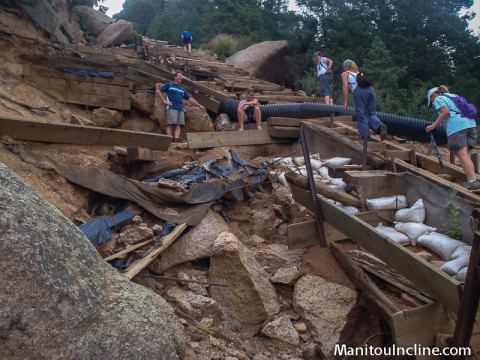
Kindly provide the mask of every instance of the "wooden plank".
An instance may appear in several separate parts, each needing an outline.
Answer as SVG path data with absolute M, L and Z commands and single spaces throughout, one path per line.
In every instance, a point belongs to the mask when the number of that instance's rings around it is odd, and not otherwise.
M 90 106 L 99 107 L 103 107 L 111 109 L 124 110 L 131 110 L 131 99 L 120 98 L 114 97 L 95 95 L 88 94 L 84 93 L 72 92 L 60 91 L 62 90 L 45 89 L 45 92 L 55 97 L 58 101 L 76 104 L 86 105 Z
M 218 114 L 219 112 L 220 106 L 220 102 L 210 98 L 209 96 L 201 93 L 196 93 L 195 95 L 195 99 L 202 105 L 207 109 L 213 112 Z
M 362 290 L 363 294 L 370 300 L 377 304 L 385 318 L 390 324 L 390 316 L 400 310 L 376 285 L 363 270 L 350 259 L 343 251 L 340 244 L 332 243 L 330 245 L 330 250 L 332 254 L 351 281 Z
M 298 139 L 300 135 L 300 128 L 298 127 L 273 126 L 269 126 L 269 135 L 275 138 L 293 138 Z
M 262 130 L 245 130 L 241 132 L 237 131 L 209 132 L 187 133 L 189 148 L 204 148 L 241 145 L 252 145 L 289 142 L 289 140 L 272 138 L 269 134 L 268 130 L 265 126 Z
M 360 199 L 347 193 L 343 191 L 332 188 L 320 182 L 316 182 L 314 183 L 316 193 L 321 195 L 325 197 L 342 203 L 343 205 L 348 206 L 361 207 L 361 203 Z M 292 172 L 285 173 L 285 177 L 289 183 L 292 183 L 305 189 L 309 189 L 308 178 L 305 176 Z
M 151 243 L 154 239 L 153 236 L 152 238 L 136 244 L 132 245 L 132 246 L 121 251 L 108 257 L 104 258 L 104 261 L 107 262 L 114 259 L 122 257 L 127 254 L 147 244 Z
M 414 283 L 417 287 L 430 294 L 436 299 L 456 313 L 459 308 L 460 300 L 461 284 L 423 259 L 422 259 L 392 240 L 379 233 L 370 225 L 345 211 L 339 207 L 332 204 L 322 197 L 318 196 L 319 201 L 325 220 L 347 235 L 354 241 L 368 251 L 369 251 L 391 267 L 396 270 Z M 294 199 L 302 205 L 313 211 L 312 202 L 310 192 L 299 187 L 291 183 L 290 185 Z
M 46 89 L 59 90 L 90 94 L 97 96 L 97 95 L 129 99 L 130 97 L 130 93 L 127 80 L 123 85 L 112 85 L 97 83 L 89 81 L 91 77 L 86 77 L 82 80 L 59 79 L 36 76 L 38 75 L 32 73 L 32 76 L 27 78 L 26 81 L 31 81 L 42 89 Z
M 316 225 L 316 221 L 301 222 L 303 223 L 292 224 L 287 226 L 287 241 L 289 250 L 301 249 L 319 244 Z M 327 222 L 323 222 L 323 226 L 327 243 L 347 239 L 348 237 Z
M 454 329 L 455 324 L 443 305 L 437 301 L 433 303 L 411 309 L 403 310 L 391 316 L 392 330 L 394 340 L 397 346 L 408 347 L 412 347 L 416 344 L 420 344 L 425 347 L 430 346 L 435 346 L 435 334 L 442 333 L 452 334 Z
M 384 156 L 388 158 L 395 158 L 395 160 L 399 159 L 401 160 L 410 161 L 411 159 L 411 154 L 410 150 L 385 150 Z
M 127 161 L 155 161 L 152 150 L 150 149 L 138 147 L 127 147 Z
M 309 149 L 309 151 L 318 153 L 326 157 L 333 156 L 339 156 L 351 158 L 353 163 L 358 165 L 363 163 L 362 152 L 362 145 L 343 136 L 336 133 L 327 127 L 317 126 L 311 123 L 303 122 L 302 127 L 304 128 Z M 372 166 L 376 169 L 381 168 L 385 166 L 384 158 L 368 150 L 367 155 L 367 164 Z
M 96 127 L 44 122 L 20 119 L 0 116 L 0 134 L 12 136 L 17 139 L 24 140 L 57 143 L 62 143 L 88 145 L 119 146 L 136 146 L 140 144 L 145 147 L 155 150 L 167 151 L 173 137 L 167 135 L 129 131 L 125 130 Z
M 162 238 L 162 245 L 148 254 L 143 258 L 138 260 L 133 263 L 126 269 L 122 271 L 122 274 L 128 278 L 131 279 L 150 263 L 158 256 L 176 240 L 187 227 L 186 223 L 179 225 L 168 235 Z
M 480 197 L 474 193 L 469 191 L 459 184 L 455 182 L 448 181 L 432 173 L 420 168 L 413 166 L 413 165 L 402 160 L 396 160 L 397 171 L 407 171 L 422 177 L 430 182 L 439 186 L 444 189 L 449 190 L 452 185 L 457 191 L 457 196 L 461 197 L 468 200 L 475 202 L 480 202 Z M 451 164 L 444 162 L 445 169 Z M 419 155 L 421 155 L 417 153 L 417 160 Z M 454 179 L 458 181 L 458 178 Z M 463 177 L 465 176 L 463 173 Z

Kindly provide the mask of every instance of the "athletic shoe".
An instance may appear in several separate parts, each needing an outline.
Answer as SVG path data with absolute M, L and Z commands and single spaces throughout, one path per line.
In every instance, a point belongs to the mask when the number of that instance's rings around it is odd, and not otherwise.
M 243 131 L 245 129 L 241 128 L 238 128 L 238 131 Z
M 382 141 L 387 139 L 387 126 L 384 124 L 383 123 L 380 127 L 379 133 L 380 137 L 380 138 Z
M 262 126 L 257 126 L 258 131 L 259 130 L 262 130 L 263 129 Z
M 463 183 L 463 187 L 467 188 L 469 190 L 475 190 L 480 189 L 480 182 L 476 179 L 472 181 L 467 181 Z

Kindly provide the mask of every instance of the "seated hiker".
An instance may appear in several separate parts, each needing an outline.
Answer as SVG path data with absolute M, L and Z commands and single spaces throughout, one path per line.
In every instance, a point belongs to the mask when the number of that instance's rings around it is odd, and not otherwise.
M 245 122 L 250 123 L 255 121 L 257 125 L 257 129 L 262 129 L 261 124 L 261 111 L 259 107 L 260 104 L 256 98 L 255 100 L 255 91 L 252 87 L 246 90 L 246 99 L 241 101 L 240 102 L 237 111 L 238 120 L 239 124 L 239 131 L 243 131 L 243 125 Z

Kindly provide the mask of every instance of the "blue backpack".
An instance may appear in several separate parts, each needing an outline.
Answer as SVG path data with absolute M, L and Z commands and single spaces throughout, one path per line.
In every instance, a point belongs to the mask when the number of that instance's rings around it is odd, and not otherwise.
M 471 119 L 475 119 L 477 116 L 477 110 L 475 106 L 467 101 L 465 98 L 457 95 L 453 96 L 450 96 L 446 94 L 442 95 L 453 101 L 456 106 L 460 111 L 460 112 L 453 110 L 452 111 L 459 113 L 461 117 Z

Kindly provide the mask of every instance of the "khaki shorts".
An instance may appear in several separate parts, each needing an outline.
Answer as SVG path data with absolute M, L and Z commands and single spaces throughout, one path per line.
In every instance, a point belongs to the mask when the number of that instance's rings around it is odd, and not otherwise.
M 468 145 L 473 148 L 477 142 L 477 132 L 475 127 L 463 129 L 448 136 L 448 148 L 452 151 L 456 151 L 464 148 Z
M 173 109 L 167 109 L 166 111 L 167 125 L 178 125 L 185 126 L 185 124 L 184 111 L 177 110 Z

